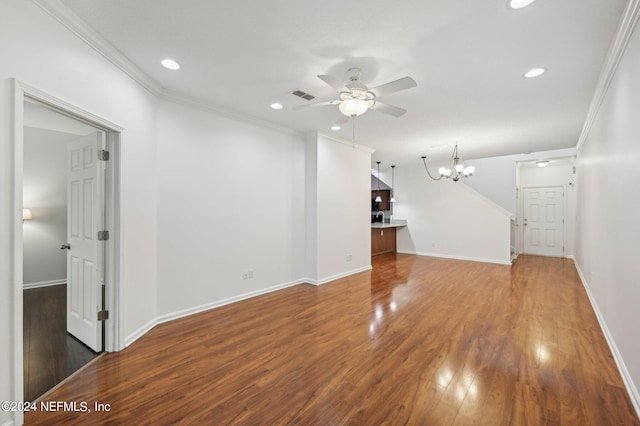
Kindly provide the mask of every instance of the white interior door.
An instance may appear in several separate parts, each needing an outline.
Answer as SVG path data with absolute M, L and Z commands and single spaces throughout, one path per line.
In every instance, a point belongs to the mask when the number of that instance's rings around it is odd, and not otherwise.
M 540 188 L 524 188 L 523 233 L 523 253 L 530 254 L 560 257 L 564 257 L 564 189 L 560 187 L 542 187 Z
M 104 280 L 103 259 L 103 244 L 98 241 L 98 231 L 103 229 L 104 195 L 104 166 L 102 161 L 98 161 L 98 151 L 103 149 L 105 137 L 103 132 L 96 132 L 69 143 L 67 161 L 67 197 L 68 201 L 67 226 L 67 331 L 96 352 L 102 351 L 102 325 L 98 318 L 98 313 L 102 308 L 102 285 Z

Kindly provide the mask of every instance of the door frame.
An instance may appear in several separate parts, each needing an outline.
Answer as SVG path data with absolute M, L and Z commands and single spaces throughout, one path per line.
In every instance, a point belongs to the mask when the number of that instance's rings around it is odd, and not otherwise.
M 122 293 L 120 285 L 122 281 L 122 259 L 123 251 L 121 247 L 123 223 L 122 213 L 123 199 L 121 168 L 122 155 L 121 144 L 121 133 L 125 128 L 12 78 L 13 100 L 13 116 L 11 133 L 12 147 L 14 157 L 13 168 L 13 231 L 11 235 L 13 251 L 11 278 L 13 283 L 13 317 L 14 370 L 13 374 L 14 400 L 22 402 L 24 393 L 23 362 L 23 240 L 22 217 L 24 150 L 24 101 L 35 102 L 106 132 L 106 140 L 107 148 L 110 152 L 110 159 L 107 164 L 106 191 L 105 195 L 106 209 L 105 227 L 110 231 L 110 237 L 105 246 L 105 295 L 103 301 L 105 309 L 109 310 L 109 319 L 104 324 L 104 340 L 103 351 L 115 352 L 124 348 L 124 336 L 122 328 Z M 21 420 L 23 413 L 17 413 Z
M 520 212 L 518 222 L 523 225 L 524 212 L 525 210 L 525 193 L 527 189 L 559 188 L 561 188 L 563 192 L 562 200 L 563 212 L 562 218 L 563 222 L 562 237 L 563 251 L 562 256 L 563 258 L 567 257 L 567 185 L 558 184 L 560 185 L 538 185 L 521 187 L 519 192 L 521 195 L 519 204 L 520 206 Z M 525 238 L 524 239 L 525 226 L 520 226 L 520 254 L 528 254 L 524 252 Z

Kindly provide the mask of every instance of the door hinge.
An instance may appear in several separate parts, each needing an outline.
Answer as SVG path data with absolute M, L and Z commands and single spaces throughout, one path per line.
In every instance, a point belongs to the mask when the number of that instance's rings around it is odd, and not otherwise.
M 98 312 L 98 321 L 104 321 L 109 319 L 109 311 L 107 310 L 101 310 L 99 311 Z
M 109 151 L 105 150 L 99 150 L 98 153 L 98 160 L 103 161 L 108 161 L 109 159 Z
M 109 240 L 109 231 L 107 230 L 101 230 L 103 231 L 98 231 L 97 237 L 98 241 L 104 241 Z

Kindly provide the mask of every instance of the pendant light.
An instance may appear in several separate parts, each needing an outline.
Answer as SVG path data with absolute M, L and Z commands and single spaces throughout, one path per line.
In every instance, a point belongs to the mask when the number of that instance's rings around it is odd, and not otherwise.
M 375 202 L 379 203 L 382 202 L 382 199 L 380 195 L 380 182 L 379 173 L 380 161 L 377 161 L 377 195 L 375 199 Z
M 392 178 L 391 195 L 390 202 L 393 203 L 397 202 L 396 201 L 394 194 L 394 187 L 395 189 L 394 181 L 394 171 L 395 165 L 391 165 L 392 171 Z

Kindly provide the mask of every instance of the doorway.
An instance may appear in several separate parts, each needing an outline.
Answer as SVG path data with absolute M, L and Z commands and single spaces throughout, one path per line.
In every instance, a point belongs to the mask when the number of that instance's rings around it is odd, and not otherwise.
M 120 127 L 42 92 L 14 80 L 14 130 L 15 176 L 14 209 L 15 214 L 14 253 L 14 300 L 15 324 L 14 379 L 16 400 L 32 401 L 102 352 L 119 350 L 122 346 L 119 330 L 120 234 Z
M 92 227 L 102 228 L 104 206 L 103 175 L 96 173 L 98 163 L 95 159 L 95 140 L 105 141 L 103 131 L 28 100 L 24 103 L 23 206 L 27 213 L 23 228 L 23 319 L 24 401 L 33 401 L 96 357 L 102 350 L 102 324 L 97 321 L 97 305 L 102 308 L 101 275 L 104 271 L 98 245 L 93 237 L 96 232 Z M 93 155 L 80 155 L 87 147 L 93 151 Z
M 564 257 L 565 249 L 564 234 L 564 188 L 560 186 L 550 186 L 548 187 L 531 187 L 523 189 L 523 253 L 536 255 L 560 257 Z

